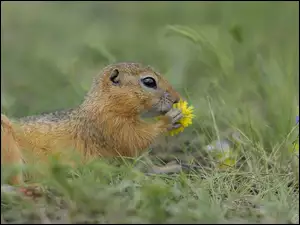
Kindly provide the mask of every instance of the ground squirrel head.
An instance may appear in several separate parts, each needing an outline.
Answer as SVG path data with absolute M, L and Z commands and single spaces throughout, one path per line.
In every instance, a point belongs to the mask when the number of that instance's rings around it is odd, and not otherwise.
M 88 95 L 88 99 L 93 99 L 93 104 L 100 104 L 101 109 L 104 109 L 117 112 L 126 116 L 137 114 L 141 115 L 154 116 L 166 113 L 168 111 L 172 108 L 172 105 L 180 100 L 180 96 L 173 88 L 166 79 L 163 78 L 160 74 L 150 67 L 135 63 L 118 63 L 105 67 L 99 76 L 95 78 L 93 85 Z

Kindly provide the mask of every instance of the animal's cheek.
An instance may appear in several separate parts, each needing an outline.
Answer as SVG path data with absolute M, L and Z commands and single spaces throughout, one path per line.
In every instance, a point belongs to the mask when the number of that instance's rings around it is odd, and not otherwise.
M 154 99 L 153 98 L 151 109 L 151 111 L 158 112 L 161 114 L 165 113 L 171 109 L 172 107 L 172 102 L 169 101 L 169 100 L 162 96 L 162 97 Z
M 152 118 L 158 116 L 162 114 L 161 111 L 161 103 L 160 99 L 156 98 L 157 99 L 152 99 L 146 102 L 145 101 L 144 108 L 141 112 L 143 113 L 141 114 L 143 118 Z
M 159 104 L 160 106 L 160 98 L 154 97 L 146 99 L 144 101 L 144 106 L 145 110 L 153 110 L 153 109 L 155 110 L 158 106 Z

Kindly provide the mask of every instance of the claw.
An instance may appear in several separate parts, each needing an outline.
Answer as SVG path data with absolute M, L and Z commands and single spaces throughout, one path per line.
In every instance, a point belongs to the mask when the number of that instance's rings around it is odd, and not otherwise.
M 181 111 L 182 110 L 173 108 L 168 112 L 165 114 L 170 117 L 172 121 L 172 124 L 174 124 L 178 122 L 183 116 Z
M 183 116 L 181 112 L 178 112 L 180 113 L 176 115 L 173 119 L 173 124 L 177 123 Z
M 178 122 L 183 118 L 183 115 L 181 110 L 176 108 L 172 108 L 172 109 L 168 111 L 165 115 L 169 117 L 171 121 L 170 122 L 168 130 L 170 131 L 171 130 L 180 128 L 182 125 L 182 124 Z
M 181 127 L 182 125 L 180 123 L 176 123 L 174 124 L 173 125 L 173 129 L 177 129 Z

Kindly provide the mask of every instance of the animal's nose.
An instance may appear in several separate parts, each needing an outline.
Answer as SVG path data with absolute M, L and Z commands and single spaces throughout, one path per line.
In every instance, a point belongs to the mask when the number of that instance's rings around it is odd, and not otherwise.
M 180 99 L 178 96 L 174 101 L 174 104 L 179 103 Z
M 172 99 L 173 103 L 174 104 L 175 104 L 179 102 L 181 98 L 180 97 L 177 93 L 174 97 L 174 93 L 173 95 L 169 94 L 171 93 L 165 92 L 165 97 L 170 98 L 171 101 Z

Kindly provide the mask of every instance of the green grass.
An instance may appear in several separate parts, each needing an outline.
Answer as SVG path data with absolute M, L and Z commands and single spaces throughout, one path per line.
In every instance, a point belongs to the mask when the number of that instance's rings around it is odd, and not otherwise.
M 299 100 L 299 2 L 201 2 L 177 3 L 173 2 L 115 3 L 78 2 L 74 3 L 1 3 L 1 102 L 2 112 L 11 117 L 19 117 L 41 112 L 71 107 L 81 102 L 91 83 L 92 79 L 103 66 L 113 62 L 134 61 L 152 65 L 158 70 L 194 105 L 196 117 L 192 126 L 178 137 L 170 137 L 159 142 L 150 152 L 137 159 L 111 163 L 100 159 L 74 171 L 55 163 L 48 176 L 38 179 L 47 189 L 48 196 L 35 203 L 11 194 L 1 194 L 1 216 L 3 221 L 16 223 L 58 221 L 69 223 L 87 222 L 108 223 L 252 223 L 299 223 L 299 192 L 298 181 L 299 158 L 288 151 L 299 132 L 295 122 Z M 232 132 L 238 131 L 242 139 L 232 147 L 238 156 L 237 166 L 223 171 L 216 168 L 216 160 L 205 150 L 204 146 L 219 138 L 228 138 Z M 160 175 L 145 173 L 150 163 L 161 164 L 177 158 L 187 164 L 201 164 L 196 167 L 185 169 L 178 173 Z M 1 178 L 4 183 L 8 172 L 3 171 Z

